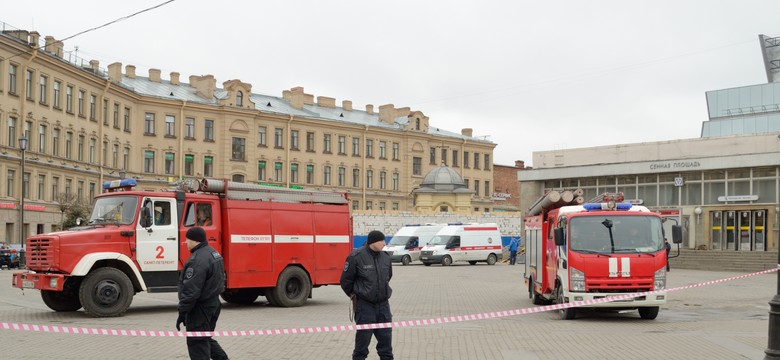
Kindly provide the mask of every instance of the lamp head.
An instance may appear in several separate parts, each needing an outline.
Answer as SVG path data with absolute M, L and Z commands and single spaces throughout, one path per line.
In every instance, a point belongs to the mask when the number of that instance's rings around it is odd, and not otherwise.
M 28 139 L 23 137 L 23 138 L 18 139 L 19 143 L 19 148 L 23 151 L 27 150 L 28 140 Z

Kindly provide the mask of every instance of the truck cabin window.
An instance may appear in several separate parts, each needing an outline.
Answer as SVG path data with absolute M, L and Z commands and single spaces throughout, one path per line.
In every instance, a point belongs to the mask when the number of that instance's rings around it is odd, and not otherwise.
M 166 225 L 170 225 L 172 217 L 171 216 L 171 209 L 170 202 L 166 201 L 155 201 L 154 206 L 154 224 L 159 226 Z
M 210 226 L 213 224 L 212 213 L 212 209 L 211 204 L 201 203 L 188 203 L 185 219 L 184 226 L 200 226 L 198 227 Z
M 113 196 L 109 197 L 101 197 L 96 199 L 93 209 L 88 222 L 89 225 L 106 224 L 113 224 L 126 225 L 131 224 L 135 221 L 135 216 L 138 200 L 136 196 Z
M 568 245 L 572 251 L 587 253 L 641 253 L 656 252 L 663 249 L 663 232 L 660 218 L 641 216 L 595 216 L 591 217 L 583 216 L 570 219 L 569 228 Z

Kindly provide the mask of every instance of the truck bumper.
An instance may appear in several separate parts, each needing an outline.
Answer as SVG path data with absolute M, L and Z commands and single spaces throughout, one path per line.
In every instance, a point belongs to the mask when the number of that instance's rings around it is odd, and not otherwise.
M 597 308 L 627 308 L 650 307 L 661 306 L 666 304 L 666 293 L 663 292 L 650 295 L 637 297 L 629 299 L 608 302 L 599 304 L 582 306 L 582 307 Z M 568 298 L 568 302 L 586 301 L 593 300 L 602 299 L 608 296 L 613 296 L 628 295 L 631 293 L 616 293 L 612 294 L 594 293 L 588 293 L 570 292 L 566 295 Z
M 56 291 L 62 291 L 66 276 L 63 274 L 53 274 L 29 272 L 22 272 L 12 274 L 12 286 L 16 288 L 25 289 L 32 289 Z

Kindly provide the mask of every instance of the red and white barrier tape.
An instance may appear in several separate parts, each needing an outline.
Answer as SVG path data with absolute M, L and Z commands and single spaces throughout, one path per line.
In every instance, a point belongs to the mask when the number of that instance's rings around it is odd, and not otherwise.
M 397 328 L 434 325 L 496 318 L 536 313 L 582 306 L 599 304 L 614 301 L 625 300 L 638 297 L 684 290 L 731 281 L 774 272 L 780 270 L 780 264 L 778 267 L 744 275 L 710 281 L 661 290 L 627 294 L 591 300 L 572 302 L 568 303 L 484 313 L 435 318 L 431 319 L 413 320 L 371 324 L 329 326 L 263 330 L 201 332 L 197 331 L 191 332 L 140 330 L 124 330 L 89 328 L 84 328 L 0 322 L 0 329 L 53 333 L 95 335 L 133 336 L 142 337 L 193 337 L 216 336 L 220 337 L 241 336 L 276 335 L 320 333 L 350 331 L 387 328 Z

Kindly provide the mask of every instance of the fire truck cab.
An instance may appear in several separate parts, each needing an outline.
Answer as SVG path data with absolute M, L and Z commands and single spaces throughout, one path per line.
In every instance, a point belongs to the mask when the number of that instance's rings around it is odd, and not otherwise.
M 134 294 L 140 292 L 176 292 L 180 271 L 190 254 L 185 241 L 185 234 L 190 227 L 199 226 L 206 230 L 208 244 L 224 256 L 227 285 L 222 297 L 228 303 L 249 304 L 262 295 L 273 305 L 287 307 L 303 305 L 311 295 L 312 287 L 338 283 L 345 258 L 352 249 L 352 230 L 347 195 L 341 193 L 287 189 L 209 179 L 187 182 L 170 191 L 136 191 L 134 178 L 104 183 L 105 193 L 96 196 L 91 216 L 84 225 L 64 231 L 32 236 L 27 239 L 27 271 L 13 274 L 12 286 L 22 289 L 39 289 L 44 303 L 54 311 L 75 311 L 83 307 L 88 314 L 98 317 L 120 316 L 129 308 Z

